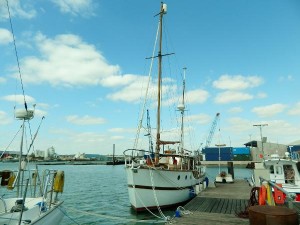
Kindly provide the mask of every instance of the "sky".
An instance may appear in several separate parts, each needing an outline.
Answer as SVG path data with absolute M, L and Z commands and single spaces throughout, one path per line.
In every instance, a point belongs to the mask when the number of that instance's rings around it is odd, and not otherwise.
M 30 129 L 26 133 L 27 137 L 33 136 L 42 122 L 32 150 L 45 150 L 53 146 L 57 154 L 73 154 L 82 153 L 111 154 L 115 145 L 116 154 L 122 154 L 125 149 L 132 148 L 148 149 L 150 139 L 145 139 L 145 135 L 151 130 L 152 142 L 156 141 L 156 106 L 157 58 L 151 59 L 145 58 L 157 55 L 157 48 L 154 49 L 159 18 L 155 15 L 159 12 L 161 1 L 155 0 L 37 0 L 8 0 L 13 30 L 11 29 L 6 0 L 0 0 L 0 150 L 19 150 L 21 121 L 14 119 L 14 108 L 24 108 L 24 94 L 29 109 L 35 105 L 35 116 L 30 122 Z M 163 46 L 162 54 L 176 53 L 163 57 L 162 67 L 163 85 L 161 129 L 163 139 L 180 140 L 180 113 L 175 108 L 182 100 L 182 81 L 185 73 L 185 92 L 184 143 L 187 149 L 196 150 L 206 145 L 206 141 L 217 112 L 221 114 L 210 146 L 222 143 L 231 146 L 241 147 L 250 140 L 260 140 L 261 135 L 267 138 L 268 142 L 290 145 L 300 141 L 300 2 L 296 0 L 191 0 L 189 1 L 164 1 L 167 5 L 167 13 L 164 17 Z M 142 127 L 139 136 L 143 139 L 135 146 L 136 130 L 141 119 Z M 143 104 L 148 80 L 149 82 L 148 101 Z M 262 127 L 262 134 L 256 124 L 269 124 Z M 146 109 L 149 109 L 148 127 Z M 140 117 L 142 109 L 144 109 L 144 117 Z

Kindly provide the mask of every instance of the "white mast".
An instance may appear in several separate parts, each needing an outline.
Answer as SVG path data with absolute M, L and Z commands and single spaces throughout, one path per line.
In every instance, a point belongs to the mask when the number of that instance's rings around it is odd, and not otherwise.
M 184 67 L 183 70 L 184 70 L 183 77 L 183 85 L 182 96 L 182 100 L 181 104 L 177 105 L 179 106 L 177 107 L 181 114 L 181 142 L 180 140 L 181 144 L 181 152 L 180 152 L 183 156 L 184 152 L 184 119 L 185 103 L 185 80 L 186 74 L 185 76 L 186 70 L 188 68 Z

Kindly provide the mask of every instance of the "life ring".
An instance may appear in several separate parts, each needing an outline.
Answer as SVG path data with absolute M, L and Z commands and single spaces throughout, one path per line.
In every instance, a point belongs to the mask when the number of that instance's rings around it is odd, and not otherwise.
M 261 185 L 259 192 L 259 197 L 258 201 L 259 205 L 265 205 L 266 203 L 267 194 L 267 190 L 265 186 L 263 185 Z
M 53 189 L 55 192 L 59 192 L 61 193 L 63 192 L 64 182 L 64 171 L 57 171 L 55 175 L 53 187 Z

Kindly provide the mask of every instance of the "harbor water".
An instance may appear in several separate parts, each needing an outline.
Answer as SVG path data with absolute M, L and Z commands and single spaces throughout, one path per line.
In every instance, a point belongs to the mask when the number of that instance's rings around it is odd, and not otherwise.
M 65 173 L 65 181 L 64 192 L 58 196 L 64 201 L 62 210 L 64 211 L 65 215 L 61 225 L 72 225 L 74 224 L 87 225 L 108 224 L 106 225 L 123 224 L 131 225 L 140 224 L 164 224 L 163 216 L 167 216 L 174 217 L 176 209 L 164 210 L 162 215 L 157 211 L 152 214 L 148 212 L 136 214 L 131 208 L 128 197 L 125 170 L 123 165 L 110 166 L 106 165 L 39 165 L 39 170 L 50 169 L 63 170 Z M 253 172 L 249 169 L 239 167 L 234 169 L 235 177 L 237 179 L 249 178 Z M 209 182 L 213 182 L 215 177 L 219 171 L 219 167 L 207 167 L 207 175 Z M 18 163 L 0 163 L 0 170 L 17 168 Z M 1 197 L 7 191 L 2 188 L 0 193 Z M 220 171 L 227 171 L 227 167 L 221 167 Z

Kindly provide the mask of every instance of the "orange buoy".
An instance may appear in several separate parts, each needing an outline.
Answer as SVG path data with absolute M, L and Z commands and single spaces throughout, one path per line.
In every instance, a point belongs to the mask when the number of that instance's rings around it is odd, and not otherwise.
M 276 204 L 284 204 L 285 200 L 285 196 L 283 192 L 278 189 L 279 188 L 274 187 L 274 200 Z M 277 186 L 282 187 L 282 184 L 277 184 Z
M 267 190 L 265 186 L 263 185 L 261 185 L 259 192 L 259 205 L 264 205 L 266 204 Z

